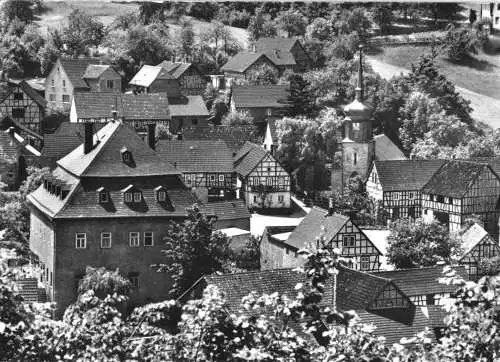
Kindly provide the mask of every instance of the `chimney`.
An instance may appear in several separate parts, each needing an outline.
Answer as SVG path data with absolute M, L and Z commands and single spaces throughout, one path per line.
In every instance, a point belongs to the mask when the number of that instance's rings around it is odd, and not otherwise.
M 149 147 L 154 150 L 155 148 L 155 125 L 154 123 L 151 123 L 147 124 L 147 142 Z
M 93 127 L 92 123 L 88 122 L 84 123 L 84 154 L 87 154 L 92 150 L 93 146 Z
M 117 112 L 116 110 L 112 110 L 111 114 L 112 113 L 113 122 L 114 121 L 118 120 L 117 119 Z
M 14 136 L 15 130 L 15 128 L 13 127 L 9 127 L 8 130 L 8 132 L 10 136 Z
M 177 135 L 177 140 L 182 141 L 183 137 L 182 132 L 178 132 Z
M 252 52 L 255 53 L 256 51 L 256 46 L 254 42 L 252 45 Z
M 328 212 L 328 216 L 332 216 L 334 212 L 334 202 L 333 197 L 330 197 L 329 200 Z

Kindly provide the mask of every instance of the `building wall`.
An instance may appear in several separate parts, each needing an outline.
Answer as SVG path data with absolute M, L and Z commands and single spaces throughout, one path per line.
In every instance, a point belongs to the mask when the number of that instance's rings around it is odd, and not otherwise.
M 44 109 L 29 97 L 19 86 L 15 86 L 10 94 L 0 104 L 0 110 L 1 114 L 10 116 L 15 121 L 25 127 L 41 135 L 43 134 L 42 124 L 42 120 L 44 117 Z M 20 117 L 12 109 L 24 109 L 24 116 Z M 23 98 L 21 99 L 15 99 L 17 93 L 22 94 Z
M 153 82 L 147 90 L 148 93 L 156 93 L 167 92 L 169 97 L 180 97 L 182 96 L 180 84 L 178 80 L 172 79 L 157 79 L 153 81 Z
M 175 134 L 181 131 L 184 127 L 199 126 L 208 126 L 208 116 L 171 116 L 170 125 L 170 132 Z
M 283 243 L 273 239 L 267 232 L 264 232 L 262 239 L 260 248 L 261 254 L 260 260 L 261 270 L 266 270 L 300 266 L 304 263 L 304 259 L 297 255 L 297 252 L 288 247 Z
M 91 92 L 120 93 L 122 89 L 122 81 L 121 76 L 112 69 L 108 68 L 107 70 L 103 72 L 99 78 L 95 79 L 88 79 L 86 80 L 89 85 Z M 113 88 L 108 87 L 107 81 L 109 80 L 113 81 Z
M 66 74 L 63 68 L 58 60 L 47 77 L 45 83 L 46 89 L 45 94 L 45 98 L 51 108 L 61 109 L 66 112 L 70 112 L 71 104 L 73 98 L 74 90 L 73 86 L 70 80 Z M 69 95 L 69 102 L 62 102 L 63 95 Z
M 368 142 L 342 142 L 343 154 L 343 162 L 344 182 L 346 182 L 354 173 L 360 176 L 364 179 L 367 177 L 368 171 L 374 159 L 375 151 L 375 142 L 372 140 Z
M 234 104 L 233 109 L 242 112 L 247 111 L 251 115 L 254 120 L 254 122 L 259 123 L 263 122 L 267 119 L 275 119 L 284 116 L 286 111 L 284 107 L 240 107 L 236 104 L 232 103 Z
M 382 201 L 383 199 L 383 189 L 379 179 L 377 170 L 376 169 L 375 165 L 374 165 L 369 175 L 368 176 L 366 184 L 366 191 L 370 197 L 371 197 L 378 201 Z
M 219 219 L 215 222 L 214 226 L 217 230 L 221 229 L 232 228 L 237 228 L 245 230 L 250 230 L 250 217 L 246 217 L 248 218 L 226 219 Z
M 295 71 L 299 72 L 303 72 L 311 67 L 311 60 L 306 53 L 303 47 L 297 42 L 296 42 L 294 46 L 291 48 L 291 52 L 295 60 L 296 64 Z
M 56 253 L 54 282 L 55 290 L 54 299 L 58 304 L 58 310 L 61 311 L 76 299 L 76 287 L 78 279 L 84 275 L 86 266 L 105 267 L 112 270 L 119 268 L 120 272 L 126 277 L 131 273 L 138 273 L 139 283 L 139 288 L 133 291 L 131 303 L 135 305 L 167 299 L 167 294 L 171 286 L 169 278 L 163 273 L 159 273 L 151 267 L 151 264 L 164 263 L 166 258 L 160 253 L 164 246 L 163 237 L 166 236 L 169 220 L 168 218 L 123 218 L 107 220 L 76 220 L 58 221 L 56 225 Z M 102 249 L 100 245 L 100 238 L 101 232 L 112 232 L 112 244 L 110 249 Z M 87 233 L 87 247 L 83 249 L 75 249 L 75 234 L 83 232 Z M 131 247 L 129 244 L 129 232 L 140 232 L 140 247 Z M 154 231 L 154 246 L 144 246 L 144 231 Z
M 228 195 L 233 195 L 235 191 L 237 178 L 235 173 L 215 173 L 217 172 L 207 173 L 203 172 L 197 173 L 186 173 L 182 173 L 185 184 L 195 190 L 204 189 L 201 194 L 206 196 L 206 201 L 208 201 L 209 196 L 215 198 L 226 199 Z M 221 197 L 217 197 L 222 189 L 225 195 Z M 220 175 L 224 177 L 223 181 L 219 180 Z
M 207 82 L 203 76 L 195 67 L 191 66 L 179 79 L 183 93 L 186 95 L 201 95 L 204 91 L 206 87 Z
M 485 275 L 480 269 L 480 264 L 481 260 L 495 257 L 500 256 L 500 246 L 489 236 L 487 236 L 471 250 L 459 260 L 459 264 L 464 265 L 468 274 L 470 280 L 477 281 L 481 277 Z

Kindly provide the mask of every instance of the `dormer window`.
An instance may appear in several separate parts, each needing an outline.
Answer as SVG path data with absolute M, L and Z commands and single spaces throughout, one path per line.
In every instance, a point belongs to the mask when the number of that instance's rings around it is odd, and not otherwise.
M 158 202 L 166 202 L 167 200 L 167 193 L 166 189 L 162 186 L 158 186 L 160 187 L 155 188 L 156 198 Z
M 124 195 L 124 201 L 127 203 L 131 203 L 133 200 L 133 196 L 131 192 L 126 192 Z
M 123 162 L 127 164 L 131 163 L 132 159 L 132 155 L 131 153 L 126 147 L 122 147 L 121 151 L 120 149 L 122 160 Z
M 99 187 L 101 188 L 97 189 L 99 203 L 104 204 L 104 203 L 108 203 L 110 200 L 109 192 L 103 187 Z
M 142 192 L 132 185 L 129 185 L 128 187 L 122 190 L 124 197 L 124 202 L 127 203 L 138 203 L 142 202 Z
M 136 202 L 137 203 L 142 201 L 142 193 L 140 192 L 134 192 L 133 195 L 134 202 Z

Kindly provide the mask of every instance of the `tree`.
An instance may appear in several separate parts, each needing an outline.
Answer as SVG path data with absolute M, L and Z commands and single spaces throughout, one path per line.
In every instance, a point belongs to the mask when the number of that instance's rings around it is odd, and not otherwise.
M 103 267 L 95 268 L 87 266 L 85 275 L 78 285 L 78 293 L 81 295 L 89 291 L 93 291 L 94 295 L 101 299 L 105 299 L 107 295 L 112 295 L 116 293 L 123 296 L 129 296 L 131 289 L 130 282 L 121 275 L 118 269 L 111 271 Z
M 211 109 L 214 101 L 218 96 L 219 94 L 218 90 L 209 82 L 210 83 L 207 83 L 206 87 L 202 95 L 204 101 L 207 108 L 207 109 Z
M 208 59 L 214 66 L 214 71 L 218 72 L 223 63 L 227 61 L 228 57 L 234 55 L 240 50 L 240 46 L 223 23 L 216 21 L 212 21 L 207 31 L 201 35 L 201 47 L 199 50 L 204 57 L 208 57 Z
M 222 125 L 230 126 L 235 125 L 252 125 L 254 124 L 254 120 L 253 118 L 248 111 L 239 111 L 235 110 L 237 111 L 231 111 L 226 114 L 223 118 L 222 121 Z
M 310 88 L 310 82 L 305 79 L 302 75 L 298 74 L 292 74 L 289 79 L 290 83 L 290 87 L 286 102 L 290 105 L 290 115 L 295 116 L 299 115 L 314 116 L 316 112 L 315 100 L 312 92 Z
M 284 12 L 279 15 L 276 20 L 276 24 L 278 29 L 287 34 L 287 37 L 298 36 L 302 36 L 305 34 L 307 25 L 307 19 L 301 14 L 297 11 L 291 9 Z
M 388 261 L 398 269 L 407 268 L 415 268 L 435 265 L 439 261 L 450 262 L 451 258 L 457 256 L 460 250 L 460 242 L 456 236 L 449 233 L 447 227 L 436 221 L 427 223 L 420 219 L 413 221 L 406 219 L 399 219 L 390 224 L 390 233 L 388 239 L 388 246 L 387 255 Z
M 321 41 L 326 41 L 331 39 L 333 32 L 333 25 L 331 22 L 324 18 L 319 17 L 314 19 L 307 27 L 307 35 L 309 38 L 313 38 L 317 39 Z
M 373 19 L 375 23 L 379 26 L 381 34 L 386 33 L 391 28 L 394 18 L 391 5 L 384 3 L 377 3 L 373 9 Z
M 455 28 L 453 24 L 450 24 L 447 29 L 446 36 L 444 40 L 444 45 L 447 49 L 448 59 L 459 62 L 470 58 L 471 54 L 477 54 L 481 46 L 481 43 L 475 30 L 470 28 Z
M 35 2 L 32 0 L 6 0 L 2 3 L 1 11 L 5 20 L 9 22 L 17 18 L 18 19 L 23 22 L 28 23 L 32 22 L 34 19 L 34 8 Z
M 247 29 L 249 40 L 250 42 L 254 42 L 263 37 L 274 37 L 277 35 L 277 31 L 275 23 L 271 19 L 270 15 L 264 12 L 264 7 L 262 6 L 257 8 L 253 17 L 251 17 Z
M 253 85 L 272 85 L 277 84 L 279 74 L 276 68 L 266 63 L 264 63 L 257 67 L 258 68 L 253 67 L 248 73 L 247 78 L 249 83 Z
M 165 237 L 165 247 L 162 251 L 168 262 L 157 266 L 159 271 L 166 271 L 170 273 L 174 282 L 173 286 L 171 290 L 171 295 L 178 296 L 184 292 L 198 280 L 201 276 L 224 270 L 225 265 L 229 259 L 231 254 L 229 247 L 229 239 L 224 235 L 218 232 L 214 232 L 213 225 L 214 220 L 202 214 L 198 206 L 194 205 L 192 208 L 187 210 L 188 214 L 187 220 L 183 223 L 173 223 L 168 226 L 168 236 Z
M 69 14 L 67 26 L 62 29 L 62 38 L 66 47 L 66 52 L 70 55 L 76 57 L 83 54 L 86 54 L 89 48 L 99 46 L 105 35 L 105 31 L 104 24 L 91 15 L 80 9 L 75 9 Z
M 194 51 L 195 41 L 195 35 L 192 23 L 185 19 L 181 19 L 181 25 L 180 34 L 179 34 L 181 46 L 181 54 L 189 59 L 191 59 L 193 55 Z

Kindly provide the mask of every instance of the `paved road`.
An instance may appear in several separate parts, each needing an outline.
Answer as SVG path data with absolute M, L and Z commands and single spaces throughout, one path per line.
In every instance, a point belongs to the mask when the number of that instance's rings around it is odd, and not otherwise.
M 463 97 L 471 102 L 471 107 L 473 108 L 472 117 L 478 121 L 483 122 L 494 129 L 500 128 L 500 100 L 495 99 L 469 90 L 456 85 L 456 89 Z M 379 73 L 384 79 L 389 79 L 395 76 L 408 73 L 407 69 L 382 62 L 369 56 L 368 60 L 375 72 Z

